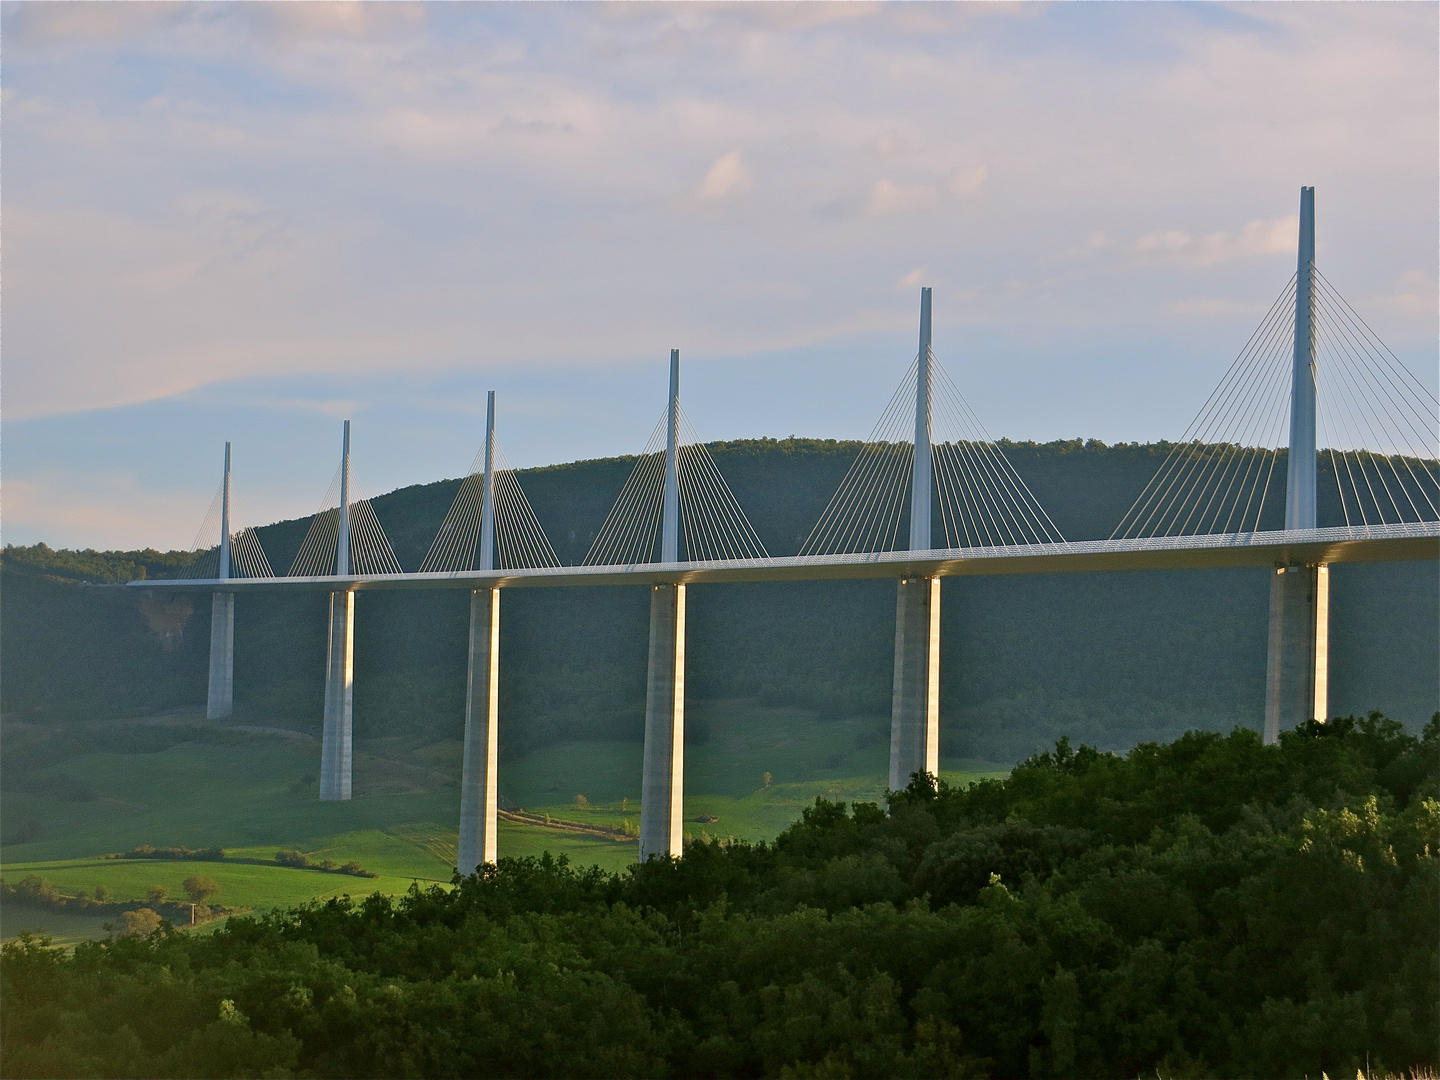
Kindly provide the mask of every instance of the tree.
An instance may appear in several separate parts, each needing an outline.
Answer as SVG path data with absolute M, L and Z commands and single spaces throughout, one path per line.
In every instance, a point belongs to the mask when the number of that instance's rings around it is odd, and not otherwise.
M 136 910 L 121 912 L 121 918 L 125 935 L 142 938 L 148 937 L 159 931 L 162 920 L 158 913 L 149 908 L 141 908 Z
M 164 888 L 160 886 L 152 885 L 146 889 L 146 902 L 152 905 L 156 905 L 163 904 L 166 899 L 166 892 Z
M 95 900 L 99 903 L 107 903 L 111 897 L 111 890 L 103 884 L 99 884 L 95 886 L 94 894 Z
M 210 897 L 218 894 L 221 890 L 221 886 L 212 877 L 205 875 L 193 875 L 184 880 L 182 887 L 193 903 L 202 904 Z

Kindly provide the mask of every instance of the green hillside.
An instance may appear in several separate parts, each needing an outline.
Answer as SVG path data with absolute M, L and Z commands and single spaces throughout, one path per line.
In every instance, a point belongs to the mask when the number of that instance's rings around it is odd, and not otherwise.
M 67 896 L 102 885 L 124 900 L 139 900 L 150 885 L 175 890 L 185 865 L 97 859 L 141 844 L 221 847 L 265 859 L 281 847 L 363 866 L 381 877 L 369 881 L 278 867 L 226 863 L 209 866 L 230 906 L 265 908 L 313 897 L 403 891 L 412 880 L 446 880 L 454 863 L 468 599 L 463 592 L 365 593 L 357 597 L 355 800 L 322 804 L 316 796 L 325 632 L 324 595 L 237 597 L 236 718 L 224 725 L 203 722 L 209 598 L 165 597 L 122 587 L 130 579 L 172 576 L 191 554 L 6 548 L 0 568 L 0 647 L 5 755 L 0 791 L 4 880 L 40 875 Z M 1061 737 L 1119 751 L 1191 730 L 1257 726 L 1262 706 L 1268 575 L 1260 570 L 948 579 L 943 586 L 942 773 L 957 785 L 1003 768 Z M 690 837 L 776 837 L 818 796 L 874 802 L 884 796 L 895 588 L 885 581 L 693 587 L 690 594 L 685 824 Z M 546 817 L 620 831 L 638 822 L 647 624 L 647 591 L 638 587 L 508 591 L 503 597 L 501 798 L 535 817 L 501 823 L 502 857 L 565 853 L 577 862 L 618 869 L 634 859 L 634 843 L 537 824 Z M 1332 710 L 1338 714 L 1382 708 L 1414 730 L 1437 709 L 1437 571 L 1432 563 L 1336 567 L 1332 587 Z M 793 440 L 714 444 L 712 453 L 771 553 L 794 554 L 853 458 L 857 444 Z M 1072 443 L 1006 446 L 1012 460 L 1068 538 L 1107 536 L 1167 448 Z M 580 560 L 634 461 L 614 458 L 524 471 L 520 480 L 563 560 Z M 404 566 L 416 569 L 459 484 L 453 480 L 398 490 L 372 501 Z M 103 919 L 6 903 L 4 934 L 42 927 L 69 940 L 100 935 Z M 258 530 L 273 566 L 284 571 L 309 525 L 297 519 Z
M 945 755 L 1008 762 L 1050 744 L 1062 734 L 1115 750 L 1187 730 L 1257 724 L 1263 696 L 1266 578 L 1263 571 L 1234 570 L 946 580 L 944 587 L 942 709 Z M 102 583 L 172 573 L 177 556 L 157 553 L 62 553 L 8 548 L 3 567 L 3 707 L 7 717 L 35 720 L 143 714 L 203 701 L 208 625 L 206 598 L 161 601 Z M 811 710 L 822 723 L 855 718 L 883 726 L 889 695 L 894 586 L 885 581 L 694 587 L 690 597 L 688 690 L 692 701 L 735 701 Z M 514 590 L 504 596 L 502 659 L 503 752 L 508 760 L 565 740 L 634 741 L 641 737 L 647 601 L 643 589 Z M 454 740 L 461 728 L 466 598 L 461 592 L 360 594 L 357 604 L 355 724 L 357 739 Z M 1336 567 L 1332 603 L 1332 711 L 1379 709 L 1416 728 L 1437 706 L 1437 571 L 1432 563 Z M 324 597 L 242 596 L 237 601 L 236 694 L 240 715 L 317 732 L 323 687 Z M 858 450 L 855 443 L 790 439 L 711 444 L 712 454 L 772 554 L 794 553 Z M 1169 449 L 1165 444 L 1112 446 L 1080 441 L 1005 445 L 1006 453 L 1068 539 L 1106 537 Z M 526 470 L 519 477 L 563 562 L 582 558 L 634 460 L 620 457 Z M 401 489 L 372 501 L 404 567 L 417 568 L 460 482 L 452 480 Z M 301 518 L 258 530 L 273 566 L 287 568 L 309 523 Z M 1321 524 L 1340 521 L 1332 479 L 1321 469 Z M 718 716 L 693 723 L 690 740 L 703 744 Z

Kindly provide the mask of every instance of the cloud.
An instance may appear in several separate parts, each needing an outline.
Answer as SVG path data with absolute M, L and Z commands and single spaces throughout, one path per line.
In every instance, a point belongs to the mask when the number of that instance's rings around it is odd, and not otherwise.
M 980 193 L 984 187 L 988 177 L 988 170 L 984 167 L 970 167 L 957 170 L 950 176 L 946 183 L 947 190 L 953 195 L 959 197 L 971 196 Z
M 1165 304 L 1163 310 L 1172 315 L 1207 317 L 1237 315 L 1262 315 L 1269 309 L 1263 304 L 1246 303 L 1214 298 L 1196 298 Z
M 752 174 L 743 161 L 741 150 L 735 149 L 716 160 L 695 192 L 697 199 L 708 201 L 716 201 L 738 197 L 750 191 L 753 184 Z
M 81 473 L 53 469 L 24 479 L 8 476 L 5 485 L 5 516 L 7 520 L 7 542 L 20 542 L 47 537 L 52 545 L 87 546 L 99 535 L 108 547 L 131 550 L 153 546 L 163 550 L 188 550 L 203 516 L 206 497 L 194 492 L 157 492 L 126 470 L 96 470 Z M 18 541 L 13 538 L 16 531 L 22 534 Z
M 948 198 L 965 199 L 973 197 L 983 192 L 988 176 L 986 167 L 966 167 L 954 171 L 940 184 L 901 184 L 886 178 L 878 181 L 871 187 L 863 211 L 870 216 L 886 216 L 932 210 L 942 207 Z
M 904 185 L 882 178 L 874 184 L 865 205 L 865 213 L 874 216 L 886 216 L 930 209 L 938 205 L 940 200 L 939 191 L 935 185 Z
M 924 265 L 914 269 L 905 275 L 896 282 L 894 287 L 896 290 L 909 291 L 924 284 L 928 270 Z
M 1437 293 L 1436 280 L 1432 273 L 1417 268 L 1402 273 L 1397 280 L 1395 291 L 1368 299 L 1363 306 L 1416 316 L 1434 316 L 1440 308 L 1440 297 Z
M 1279 219 L 1251 221 L 1236 233 L 1217 232 L 1198 237 L 1178 230 L 1147 233 L 1136 242 L 1133 252 L 1142 263 L 1165 262 L 1194 267 L 1205 267 L 1237 259 L 1295 253 L 1298 233 L 1298 217 L 1293 215 Z
M 1086 373 L 1101 403 L 1124 381 L 1125 356 L 1229 351 L 1222 300 L 1269 300 L 1293 269 L 1296 188 L 1315 182 L 1327 265 L 1345 266 L 1344 289 L 1407 363 L 1433 368 L 1437 157 L 1434 5 L 1136 6 L 967 5 L 71 5 L 5 5 L 5 419 L 16 427 L 70 415 L 84 442 L 90 411 L 169 398 L 178 417 L 203 387 L 219 395 L 256 378 L 276 397 L 350 398 L 348 379 L 423 379 L 431 375 L 629 370 L 678 346 L 703 362 L 792 361 L 799 350 L 910 351 L 911 300 L 894 280 L 910 267 L 945 285 L 936 321 L 979 327 L 1032 372 L 1104 354 Z M 1140 438 L 1152 414 L 1078 413 L 1075 398 L 1043 400 L 1040 379 L 1005 393 L 1028 402 L 1008 431 Z M 1178 291 L 1164 266 L 1213 268 L 1204 288 Z M 27 481 L 19 434 L 6 438 L 6 479 Z M 429 434 L 396 451 L 397 462 L 421 462 Z M 265 416 L 310 420 L 277 403 Z M 1410 267 L 1425 268 L 1426 280 L 1396 281 Z M 598 412 L 617 407 L 596 390 Z

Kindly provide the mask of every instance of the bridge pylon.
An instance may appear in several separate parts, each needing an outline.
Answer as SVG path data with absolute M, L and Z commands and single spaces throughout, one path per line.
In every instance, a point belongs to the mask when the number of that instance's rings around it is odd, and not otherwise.
M 683 850 L 683 810 L 686 616 L 684 583 L 659 583 L 652 586 L 651 598 L 639 855 L 642 862 L 651 856 L 680 856 Z M 680 526 L 678 469 L 679 457 L 679 349 L 671 349 L 670 361 L 661 532 L 661 563 L 678 563 Z
M 355 594 L 348 588 L 330 592 L 326 676 L 322 733 L 322 755 L 319 798 L 323 801 L 343 801 L 351 798 L 353 750 L 353 696 L 354 668 L 353 661 Z M 340 482 L 340 501 L 337 518 L 336 577 L 350 576 L 350 420 L 344 420 Z
M 223 719 L 233 714 L 234 592 L 220 590 L 212 594 L 211 632 L 206 715 L 207 719 Z M 225 442 L 222 490 L 220 543 L 217 577 L 223 581 L 231 578 L 230 502 L 231 498 L 231 442 Z
M 1276 564 L 1270 587 L 1264 739 L 1267 744 L 1278 743 L 1280 731 L 1312 719 L 1325 721 L 1328 711 L 1329 571 L 1324 563 Z M 1317 438 L 1316 434 L 1315 257 L 1314 187 L 1301 187 L 1289 440 L 1284 528 L 1288 530 L 1317 528 Z
M 491 586 L 471 590 L 466 702 L 457 869 L 467 876 L 482 864 L 493 864 L 497 861 L 498 793 L 498 690 L 500 623 L 500 588 Z M 496 570 L 494 493 L 495 445 L 495 393 L 492 389 L 487 396 L 478 570 Z
M 905 789 L 914 773 L 939 774 L 939 662 L 941 582 L 938 577 L 903 577 L 898 584 L 897 598 L 890 757 L 888 783 L 891 790 Z M 922 288 L 912 464 L 909 549 L 926 550 L 933 548 L 932 519 L 933 463 L 931 437 L 932 344 L 931 340 L 931 288 Z

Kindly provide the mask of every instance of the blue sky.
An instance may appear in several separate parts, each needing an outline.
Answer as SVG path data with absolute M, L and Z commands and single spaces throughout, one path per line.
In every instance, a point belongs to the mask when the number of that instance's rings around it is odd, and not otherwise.
M 253 524 L 313 511 L 334 472 L 341 417 L 354 419 L 357 478 L 369 493 L 464 472 L 479 442 L 485 389 L 499 391 L 501 445 L 515 466 L 638 451 L 661 410 L 668 349 L 682 349 L 686 408 L 702 437 L 865 435 L 913 356 L 919 285 L 934 287 L 936 350 L 993 435 L 1148 440 L 1179 435 L 1293 271 L 1298 187 L 1316 185 L 1321 268 L 1427 385 L 1436 383 L 1437 7 L 1428 4 L 234 5 L 69 4 L 4 5 L 4 541 L 94 547 L 188 546 L 215 490 L 222 441 L 234 441 L 240 516 Z

